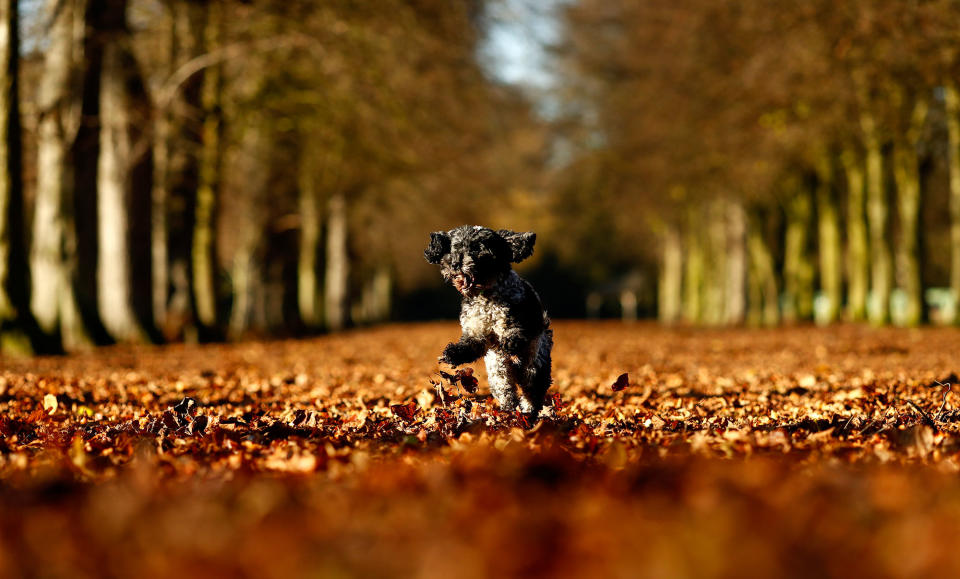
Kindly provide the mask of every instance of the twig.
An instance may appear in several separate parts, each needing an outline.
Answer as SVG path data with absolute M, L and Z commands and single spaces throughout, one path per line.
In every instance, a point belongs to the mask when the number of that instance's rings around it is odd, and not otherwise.
M 944 384 L 936 380 L 934 381 L 942 387 L 947 388 L 943 393 L 942 402 L 936 414 L 939 421 L 946 406 L 947 402 L 947 398 L 948 394 L 952 391 L 952 383 L 948 383 Z
M 936 427 L 936 423 L 930 415 L 926 411 L 911 400 L 907 400 L 908 403 L 921 413 L 922 416 L 929 425 L 935 428 Z
M 849 426 L 851 422 L 856 415 L 851 415 L 851 416 L 848 420 L 844 425 L 839 434 L 843 434 L 846 433 L 847 429 Z

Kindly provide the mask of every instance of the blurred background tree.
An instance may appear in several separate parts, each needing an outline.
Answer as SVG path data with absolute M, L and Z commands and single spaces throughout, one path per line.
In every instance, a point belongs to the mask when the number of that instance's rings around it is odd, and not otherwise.
M 4 352 L 71 351 L 102 343 L 212 340 L 334 331 L 358 324 L 453 316 L 456 297 L 420 257 L 428 232 L 467 223 L 539 231 L 537 254 L 525 268 L 555 316 L 657 316 L 664 323 L 716 325 L 856 321 L 884 324 L 955 323 L 960 292 L 960 99 L 956 85 L 960 6 L 951 0 L 814 1 L 788 6 L 753 0 L 551 0 L 385 0 L 376 3 L 243 0 L 27 0 L 2 4 L 0 53 L 4 55 L 0 158 L 0 344 Z

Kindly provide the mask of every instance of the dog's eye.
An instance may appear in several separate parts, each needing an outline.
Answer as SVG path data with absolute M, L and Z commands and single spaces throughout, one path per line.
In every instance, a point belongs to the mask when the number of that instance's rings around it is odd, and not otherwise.
M 471 246 L 471 253 L 478 257 L 482 257 L 490 255 L 492 253 L 490 248 L 482 242 L 478 242 Z

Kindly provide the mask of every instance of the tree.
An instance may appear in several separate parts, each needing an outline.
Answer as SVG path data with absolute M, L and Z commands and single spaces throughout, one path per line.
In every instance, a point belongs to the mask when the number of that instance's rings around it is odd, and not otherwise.
M 22 171 L 22 143 L 19 101 L 19 13 L 17 0 L 4 0 L 0 5 L 0 83 L 0 353 L 32 351 L 27 331 L 33 326 L 29 310 L 28 270 L 26 260 Z
M 170 21 L 169 60 L 165 68 L 168 72 L 160 98 L 161 112 L 157 133 L 159 141 L 154 198 L 155 215 L 153 241 L 159 259 L 167 258 L 162 272 L 156 276 L 155 301 L 163 319 L 158 321 L 169 338 L 197 337 L 193 267 L 194 236 L 203 129 L 202 98 L 206 68 L 202 59 L 209 54 L 205 43 L 208 3 L 204 1 L 171 0 L 169 4 Z
M 201 99 L 202 111 L 202 144 L 199 163 L 199 180 L 196 192 L 193 235 L 192 240 L 192 266 L 193 296 L 198 324 L 207 338 L 217 333 L 218 319 L 217 311 L 218 303 L 216 286 L 217 270 L 216 247 L 216 232 L 217 212 L 222 164 L 223 130 L 222 105 L 223 81 L 222 63 L 217 62 L 204 71 Z M 203 31 L 206 49 L 213 52 L 221 48 L 225 22 L 223 0 L 207 0 L 206 26 Z
M 143 129 L 149 123 L 150 105 L 139 68 L 130 46 L 130 36 L 126 26 L 128 0 L 109 0 L 103 13 L 100 34 L 103 45 L 103 55 L 100 91 L 100 144 L 97 179 L 99 253 L 97 279 L 100 316 L 108 332 L 118 341 L 144 341 L 150 339 L 153 315 L 150 219 L 153 170 L 150 137 Z
M 67 350 L 82 348 L 93 344 L 90 326 L 91 307 L 81 310 L 82 290 L 89 285 L 96 268 L 89 260 L 90 235 L 78 227 L 78 211 L 90 207 L 95 190 L 78 187 L 88 175 L 76 167 L 76 156 L 88 154 L 89 134 L 82 125 L 91 104 L 85 90 L 78 90 L 77 86 L 86 87 L 90 76 L 98 71 L 98 56 L 83 31 L 95 29 L 93 10 L 84 10 L 84 3 L 74 0 L 48 0 L 46 7 L 50 38 L 45 58 L 38 97 L 37 158 L 38 165 L 31 253 L 31 310 L 41 329 L 46 335 L 59 339 Z M 84 57 L 92 59 L 86 76 L 80 74 Z

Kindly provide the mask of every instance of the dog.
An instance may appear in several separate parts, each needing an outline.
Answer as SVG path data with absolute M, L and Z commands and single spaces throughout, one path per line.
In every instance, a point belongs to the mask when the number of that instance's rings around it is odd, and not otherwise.
M 539 415 L 547 391 L 551 383 L 551 352 L 554 340 L 549 318 L 538 295 L 530 284 L 513 271 L 511 264 L 520 262 L 532 255 L 536 236 L 533 232 L 519 233 L 508 230 L 495 231 L 486 227 L 465 225 L 445 232 L 433 232 L 424 256 L 429 263 L 440 266 L 442 276 L 462 295 L 460 319 L 462 334 L 459 341 L 448 343 L 438 361 L 456 367 L 484 357 L 490 390 L 502 411 L 520 411 L 535 418 Z

